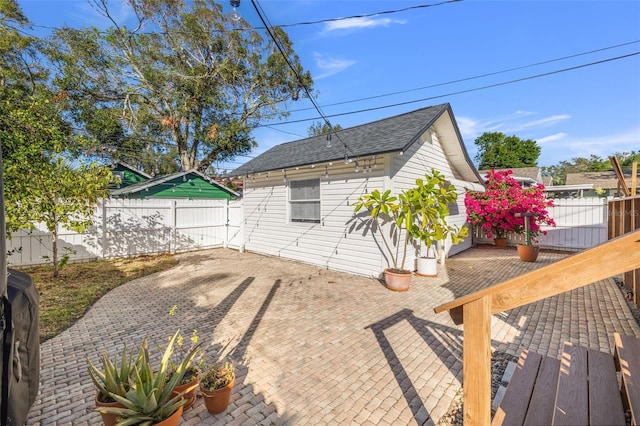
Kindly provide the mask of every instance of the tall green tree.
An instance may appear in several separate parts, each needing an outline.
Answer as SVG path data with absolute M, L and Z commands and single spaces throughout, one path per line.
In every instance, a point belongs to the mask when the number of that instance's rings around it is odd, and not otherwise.
M 206 170 L 212 163 L 249 152 L 256 144 L 250 132 L 261 122 L 288 116 L 283 106 L 304 86 L 311 91 L 312 80 L 309 73 L 304 71 L 287 35 L 281 28 L 270 28 L 277 40 L 278 46 L 270 38 L 266 41 L 243 21 L 234 21 L 222 12 L 222 6 L 212 0 L 123 0 L 136 17 L 132 25 L 118 22 L 109 9 L 107 0 L 90 0 L 93 6 L 108 20 L 110 27 L 105 31 L 89 28 L 82 29 L 62 28 L 52 38 L 52 59 L 59 71 L 55 82 L 68 97 L 68 110 L 77 124 L 98 140 L 100 148 L 107 148 L 107 152 L 132 153 L 145 150 L 172 155 L 172 148 L 182 169 Z
M 541 150 L 536 141 L 529 139 L 521 139 L 515 135 L 507 136 L 503 133 L 499 132 L 485 132 L 474 141 L 478 148 L 478 152 L 475 158 L 478 163 L 479 170 L 492 169 L 516 168 L 536 166 Z
M 106 168 L 94 165 L 72 168 L 66 158 L 79 156 L 85 139 L 74 134 L 72 126 L 64 120 L 62 112 L 66 96 L 49 88 L 47 68 L 42 64 L 42 45 L 38 39 L 24 35 L 29 23 L 14 0 L 0 0 L 0 139 L 2 143 L 6 226 L 9 235 L 19 229 L 33 229 L 41 222 L 53 233 L 53 253 L 54 275 L 58 274 L 58 225 L 68 229 L 81 230 L 89 225 L 88 212 L 92 212 L 98 197 L 107 196 L 107 187 L 112 179 L 110 171 Z
M 308 135 L 309 137 L 322 135 L 330 133 L 333 131 L 338 131 L 342 130 L 342 126 L 338 124 L 336 125 L 331 125 L 327 122 L 317 121 L 310 126 L 308 130 Z

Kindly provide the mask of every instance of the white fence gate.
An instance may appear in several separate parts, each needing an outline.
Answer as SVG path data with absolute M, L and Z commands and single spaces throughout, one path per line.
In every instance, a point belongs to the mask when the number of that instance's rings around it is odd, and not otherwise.
M 68 254 L 72 261 L 82 261 L 100 258 L 123 257 L 161 253 L 190 251 L 216 247 L 242 248 L 243 224 L 243 209 L 241 201 L 213 200 L 176 200 L 156 199 L 140 200 L 111 199 L 100 202 L 97 207 L 93 227 L 81 234 L 64 230 L 59 231 L 58 242 L 60 256 Z M 7 243 L 9 253 L 8 264 L 15 266 L 26 266 L 46 263 L 52 252 L 52 235 L 43 228 L 33 232 L 15 232 Z
M 547 234 L 538 236 L 540 246 L 544 248 L 572 251 L 577 251 L 589 248 L 607 241 L 607 198 L 577 198 L 575 199 L 553 199 L 555 206 L 548 209 L 550 216 L 556 223 L 556 227 L 541 227 Z M 509 243 L 515 244 L 524 242 L 524 235 L 509 235 Z M 477 232 L 473 240 L 479 243 L 488 243 L 492 240 Z

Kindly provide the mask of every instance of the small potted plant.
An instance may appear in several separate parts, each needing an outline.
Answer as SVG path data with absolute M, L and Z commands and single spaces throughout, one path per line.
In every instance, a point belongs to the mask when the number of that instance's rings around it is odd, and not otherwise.
M 218 414 L 224 412 L 229 405 L 230 397 L 235 381 L 235 366 L 229 361 L 219 361 L 210 365 L 203 371 L 200 383 L 200 388 L 207 410 L 213 414 Z
M 203 352 L 199 351 L 189 367 L 186 370 L 183 376 L 174 389 L 174 394 L 184 393 L 183 398 L 187 401 L 182 409 L 188 410 L 196 401 L 196 391 L 198 387 L 200 372 L 203 361 Z M 194 329 L 189 339 L 189 344 L 185 344 L 185 339 L 183 335 L 179 333 L 175 342 L 174 349 L 170 358 L 169 367 L 169 372 L 172 373 L 176 371 L 179 364 L 198 343 L 199 338 L 197 333 L 197 329 Z M 169 312 L 169 316 L 173 318 L 177 310 L 177 305 L 173 305 Z M 167 380 L 172 376 L 169 373 Z
M 172 373 L 169 366 L 175 342 L 180 332 L 177 331 L 170 340 L 160 362 L 158 368 L 152 368 L 146 338 L 142 343 L 139 357 L 136 361 L 130 380 L 130 388 L 123 397 L 112 392 L 108 395 L 125 407 L 99 407 L 96 409 L 102 413 L 115 415 L 118 419 L 118 426 L 141 424 L 170 426 L 179 424 L 184 404 L 188 402 L 183 397 L 186 392 L 174 393 L 175 388 L 199 351 L 199 344 L 191 349 Z
M 133 355 L 129 353 L 125 344 L 119 361 L 116 357 L 113 361 L 107 353 L 100 356 L 100 360 L 102 364 L 102 369 L 98 368 L 87 356 L 86 359 L 89 365 L 88 370 L 89 375 L 97 390 L 95 401 L 96 407 L 119 407 L 124 408 L 124 405 L 116 401 L 111 395 L 117 395 L 123 398 L 130 389 L 130 380 L 133 375 L 134 369 L 134 365 L 138 365 L 141 359 L 142 353 L 138 354 L 137 360 L 134 364 Z M 101 413 L 105 426 L 111 426 L 116 424 L 117 420 L 116 416 L 112 414 Z
M 405 264 L 407 251 L 411 238 L 406 229 L 411 225 L 413 219 L 406 192 L 394 197 L 389 189 L 383 193 L 376 189 L 370 193 L 360 197 L 354 206 L 354 212 L 358 213 L 363 208 L 368 211 L 371 224 L 371 229 L 374 234 L 378 232 L 382 240 L 382 246 L 390 267 L 383 271 L 386 286 L 390 289 L 396 291 L 407 291 L 410 286 L 412 271 L 406 269 Z M 398 251 L 402 245 L 402 258 Z M 384 225 L 390 224 L 388 231 Z M 388 237 L 385 232 L 389 232 Z
M 417 274 L 424 276 L 437 276 L 437 257 L 435 251 L 436 243 L 451 238 L 452 244 L 458 244 L 469 234 L 466 226 L 449 225 L 448 218 L 450 213 L 449 204 L 455 203 L 457 199 L 456 188 L 445 180 L 444 176 L 433 168 L 430 173 L 425 174 L 425 179 L 416 179 L 416 187 L 407 191 L 407 199 L 411 205 L 410 210 L 414 220 L 408 228 L 408 232 L 414 239 L 422 242 L 426 248 L 425 256 L 419 256 L 417 260 Z

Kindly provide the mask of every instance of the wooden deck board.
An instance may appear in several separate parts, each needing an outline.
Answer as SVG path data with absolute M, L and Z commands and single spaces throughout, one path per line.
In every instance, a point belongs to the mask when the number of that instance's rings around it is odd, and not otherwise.
M 553 417 L 560 365 L 560 360 L 553 358 L 545 357 L 542 361 L 538 376 L 531 399 L 528 412 L 524 424 L 532 426 L 551 424 Z
M 542 356 L 534 352 L 524 350 L 519 358 L 517 367 L 510 381 L 504 397 L 494 416 L 492 425 L 511 425 L 518 426 L 523 424 L 528 409 L 530 396 L 533 392 L 534 386 L 542 358 Z
M 589 396 L 589 420 L 591 425 L 625 425 L 626 423 L 618 384 L 616 376 L 615 366 L 613 356 L 607 353 L 589 349 L 588 354 Z
M 585 348 L 569 343 L 565 343 L 561 361 L 556 399 L 556 403 L 553 418 L 553 424 L 558 425 L 589 425 L 588 412 L 587 351 Z
M 632 420 L 632 424 L 637 424 L 640 420 L 640 340 L 631 336 L 627 336 L 616 333 L 614 334 L 615 344 L 615 353 L 617 357 L 617 364 L 620 370 L 622 378 L 622 384 L 626 392 L 626 406 L 631 410 Z

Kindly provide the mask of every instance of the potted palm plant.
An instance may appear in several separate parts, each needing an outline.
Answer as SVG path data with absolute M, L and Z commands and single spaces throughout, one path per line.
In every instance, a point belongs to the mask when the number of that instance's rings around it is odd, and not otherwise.
M 469 234 L 466 226 L 449 225 L 448 220 L 450 212 L 449 205 L 456 202 L 457 194 L 455 186 L 448 183 L 443 175 L 433 168 L 430 173 L 425 174 L 425 179 L 417 179 L 415 188 L 410 189 L 406 192 L 407 200 L 410 204 L 409 212 L 414 219 L 408 228 L 408 232 L 414 239 L 423 243 L 426 249 L 424 256 L 417 257 L 417 274 L 424 276 L 437 276 L 437 264 L 436 243 L 451 238 L 452 244 L 458 244 Z
M 230 399 L 231 392 L 235 382 L 235 366 L 229 361 L 219 361 L 206 368 L 203 373 L 200 384 L 200 388 L 207 410 L 213 414 L 218 414 L 224 412 L 228 406 Z
M 157 368 L 152 368 L 146 338 L 142 343 L 139 356 L 133 368 L 132 374 L 129 379 L 130 388 L 123 396 L 109 392 L 109 396 L 125 407 L 98 407 L 96 410 L 102 413 L 115 415 L 118 419 L 117 426 L 141 424 L 169 426 L 178 424 L 186 401 L 183 397 L 188 390 L 178 393 L 174 393 L 175 388 L 182 378 L 200 349 L 198 345 L 194 346 L 186 355 L 174 371 L 170 371 L 170 359 L 173 352 L 175 342 L 181 332 L 177 331 L 170 340 Z
M 357 213 L 364 208 L 368 211 L 368 215 L 371 222 L 371 231 L 380 235 L 382 242 L 380 246 L 384 253 L 389 265 L 383 273 L 385 283 L 388 288 L 395 291 L 407 291 L 410 286 L 412 271 L 406 269 L 405 265 L 408 246 L 411 239 L 407 231 L 413 220 L 406 192 L 394 197 L 389 189 L 382 193 L 377 189 L 360 197 L 354 206 L 354 212 Z

